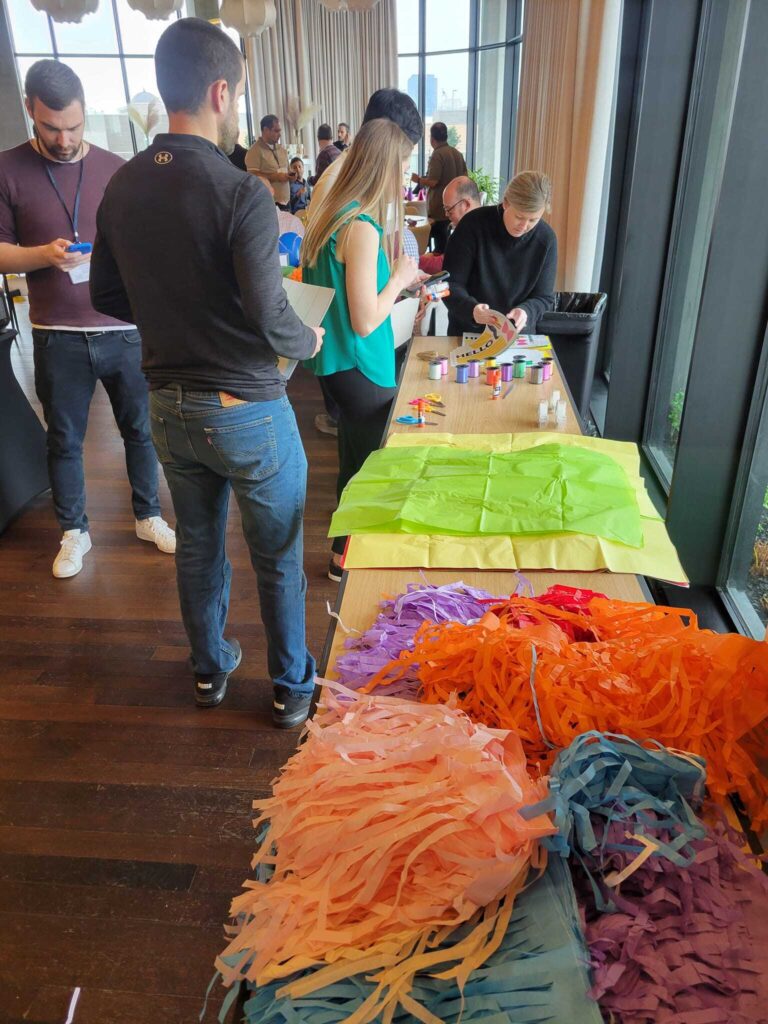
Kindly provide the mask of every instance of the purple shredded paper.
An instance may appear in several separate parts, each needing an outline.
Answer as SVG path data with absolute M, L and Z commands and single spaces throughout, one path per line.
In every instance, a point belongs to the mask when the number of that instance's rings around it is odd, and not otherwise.
M 749 1024 L 768 1021 L 768 947 L 760 935 L 751 935 L 744 916 L 752 906 L 766 906 L 768 879 L 740 849 L 741 835 L 721 823 L 691 844 L 697 850 L 694 862 L 684 868 L 650 857 L 611 894 L 616 912 L 598 914 L 593 891 L 585 874 L 574 864 L 576 879 L 586 914 L 586 933 L 594 974 L 593 998 L 598 999 L 606 1019 L 621 1024 Z M 602 847 L 621 844 L 626 823 L 613 821 L 605 834 L 603 822 L 593 821 Z M 616 850 L 601 868 L 621 870 L 635 857 L 635 852 Z
M 375 674 L 403 651 L 412 649 L 415 633 L 424 621 L 436 623 L 447 621 L 467 623 L 481 617 L 487 610 L 487 600 L 498 600 L 487 592 L 459 582 L 440 586 L 418 583 L 410 583 L 406 593 L 381 602 L 381 610 L 372 626 L 361 635 L 344 641 L 345 650 L 336 661 L 335 668 L 339 681 L 349 688 L 358 689 L 364 687 Z M 384 688 L 388 696 L 415 699 L 418 691 L 415 665 L 409 675 L 391 686 Z

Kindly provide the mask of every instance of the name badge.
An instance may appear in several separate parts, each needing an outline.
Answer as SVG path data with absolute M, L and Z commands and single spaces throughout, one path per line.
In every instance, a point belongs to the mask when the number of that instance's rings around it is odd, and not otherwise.
M 90 271 L 90 260 L 89 260 L 67 271 L 68 274 L 72 283 L 75 284 L 85 283 L 89 281 Z

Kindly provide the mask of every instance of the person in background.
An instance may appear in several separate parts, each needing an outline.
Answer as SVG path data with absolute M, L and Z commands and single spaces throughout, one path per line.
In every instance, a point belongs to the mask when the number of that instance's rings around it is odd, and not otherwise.
M 243 171 L 247 171 L 245 160 L 246 160 L 247 152 L 246 148 L 238 143 L 236 143 L 231 154 L 229 154 L 229 160 L 234 166 Z
M 289 168 L 287 150 L 279 144 L 282 129 L 277 115 L 269 114 L 262 118 L 260 124 L 261 135 L 246 153 L 246 169 L 251 173 L 269 182 L 273 187 L 276 203 L 281 210 L 290 211 L 290 185 L 292 178 Z
M 351 133 L 349 125 L 343 122 L 340 122 L 337 127 L 337 138 L 334 144 L 339 151 L 342 152 L 347 149 L 351 143 Z
M 430 131 L 430 143 L 433 150 L 425 177 L 414 173 L 410 179 L 418 185 L 428 187 L 427 214 L 432 223 L 430 238 L 435 252 L 444 253 L 450 229 L 450 222 L 444 211 L 443 193 L 446 185 L 457 176 L 467 175 L 467 168 L 463 155 L 447 143 L 448 133 L 447 126 L 442 122 L 433 122 Z
M 541 314 L 553 308 L 557 255 L 557 241 L 554 231 L 541 217 L 551 210 L 552 187 L 548 176 L 538 171 L 524 171 L 513 178 L 506 187 L 502 204 L 483 207 L 468 213 L 462 218 L 451 238 L 445 255 L 444 269 L 450 273 L 450 296 L 445 299 L 449 314 L 448 334 L 453 335 L 477 331 L 476 325 L 489 322 L 488 309 L 504 312 L 518 329 L 535 333 L 537 321 Z
M 307 179 L 312 187 L 316 186 L 325 170 L 341 155 L 340 150 L 332 143 L 332 131 L 330 125 L 326 124 L 322 124 L 318 127 L 317 138 L 319 150 L 315 165 L 315 174 Z
M 146 383 L 141 371 L 140 339 L 128 307 L 117 317 L 95 311 L 87 289 L 91 255 L 67 251 L 75 242 L 92 243 L 96 233 L 96 213 L 108 182 L 123 162 L 119 157 L 84 141 L 84 94 L 80 79 L 67 65 L 55 60 L 40 60 L 28 69 L 25 85 L 27 111 L 33 124 L 34 138 L 0 155 L 0 273 L 26 273 L 33 330 L 35 385 L 47 426 L 47 461 L 55 513 L 64 536 L 52 567 L 55 578 L 70 578 L 81 571 L 85 554 L 91 549 L 83 465 L 83 446 L 91 401 L 98 381 L 102 380 L 124 443 L 137 536 L 169 554 L 175 550 L 175 534 L 160 516 L 157 462 L 150 435 Z
M 91 281 L 91 296 L 97 309 L 117 316 L 130 307 L 143 331 L 144 371 L 149 381 L 153 439 L 173 498 L 178 523 L 177 576 L 182 617 L 191 648 L 195 702 L 202 708 L 214 707 L 224 699 L 228 678 L 242 660 L 239 641 L 225 635 L 231 576 L 225 541 L 230 492 L 234 492 L 258 585 L 261 616 L 267 639 L 267 664 L 274 688 L 272 720 L 278 728 L 291 728 L 306 719 L 314 687 L 315 663 L 306 646 L 302 528 L 307 463 L 277 357 L 308 358 L 319 351 L 323 331 L 305 328 L 291 308 L 282 285 L 275 206 L 265 185 L 233 168 L 226 156 L 238 136 L 238 102 L 245 86 L 245 66 L 239 49 L 225 33 L 205 20 L 186 18 L 171 22 L 156 45 L 155 62 L 158 87 L 169 116 L 169 133 L 160 135 L 112 178 L 99 211 Z M 184 258 L 169 258 L 169 246 Z
M 424 126 L 416 106 L 410 96 L 395 89 L 388 88 L 378 90 L 370 97 L 363 119 L 363 123 L 379 118 L 386 118 L 398 125 L 415 146 L 423 136 Z M 342 158 L 333 162 L 323 175 L 319 185 L 314 189 L 308 215 L 309 221 L 319 214 L 323 202 L 341 171 L 348 155 L 348 150 L 342 154 Z M 396 231 L 397 227 L 393 224 L 392 229 Z
M 464 215 L 474 209 L 478 209 L 481 204 L 479 191 L 475 182 L 467 176 L 459 176 L 446 185 L 443 195 L 444 212 L 451 224 L 451 228 L 455 229 Z M 420 257 L 419 264 L 420 269 L 431 275 L 443 271 L 444 253 L 425 253 Z
M 309 186 L 304 177 L 304 165 L 303 160 L 299 157 L 295 157 L 290 160 L 289 170 L 293 175 L 290 185 L 290 212 L 295 214 L 299 211 L 307 208 L 310 198 L 310 191 Z
M 403 223 L 401 184 L 404 164 L 410 157 L 414 142 L 392 121 L 380 118 L 364 122 L 346 157 L 343 168 L 323 204 L 320 215 L 311 220 L 302 245 L 303 281 L 335 289 L 336 295 L 323 321 L 327 340 L 321 352 L 304 364 L 320 377 L 339 410 L 338 433 L 339 467 L 337 490 L 338 497 L 351 477 L 358 471 L 369 454 L 379 446 L 396 390 L 394 341 L 390 313 L 401 291 L 413 282 L 418 273 L 415 260 L 404 254 L 393 260 L 394 236 L 384 231 L 389 208 L 395 206 L 395 223 Z M 328 578 L 341 579 L 341 559 L 347 538 L 334 538 Z

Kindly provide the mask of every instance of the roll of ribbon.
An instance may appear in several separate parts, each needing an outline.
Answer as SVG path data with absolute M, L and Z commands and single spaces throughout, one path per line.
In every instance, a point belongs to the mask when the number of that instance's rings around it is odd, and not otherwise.
M 480 360 L 473 359 L 468 361 L 468 374 L 469 378 L 479 378 L 480 364 Z
M 553 361 L 551 357 L 546 357 L 541 360 L 543 366 L 544 374 L 544 381 L 551 379 L 553 370 Z
M 506 383 L 510 382 L 513 378 L 513 364 L 507 362 L 501 364 L 501 377 L 502 381 Z
M 441 368 L 441 376 L 448 376 L 449 362 L 448 357 L 441 357 L 439 361 Z
M 441 363 L 438 359 L 434 361 L 430 362 L 428 369 L 428 378 L 431 380 L 440 380 L 442 377 L 442 368 Z
M 526 360 L 524 356 L 515 356 L 513 362 L 513 378 L 524 379 L 526 371 Z
M 456 366 L 456 382 L 460 384 L 467 383 L 469 371 L 467 364 L 460 364 Z
M 536 363 L 531 368 L 530 382 L 533 384 L 539 384 L 543 383 L 544 377 L 544 370 L 541 363 Z

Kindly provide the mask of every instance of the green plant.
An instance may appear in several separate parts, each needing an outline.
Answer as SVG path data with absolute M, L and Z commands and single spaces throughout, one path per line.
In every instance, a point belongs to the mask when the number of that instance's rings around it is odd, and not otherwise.
M 682 414 L 685 396 L 685 392 L 681 389 L 676 392 L 671 401 L 668 413 L 668 420 L 670 428 L 670 439 L 673 443 L 678 439 L 681 424 Z
M 460 140 L 458 131 L 455 126 L 450 126 L 447 130 L 447 140 L 449 146 L 456 147 L 459 145 Z
M 499 180 L 490 176 L 481 168 L 468 171 L 468 175 L 476 184 L 480 192 L 486 194 L 486 203 L 491 204 L 498 202 L 499 194 Z

